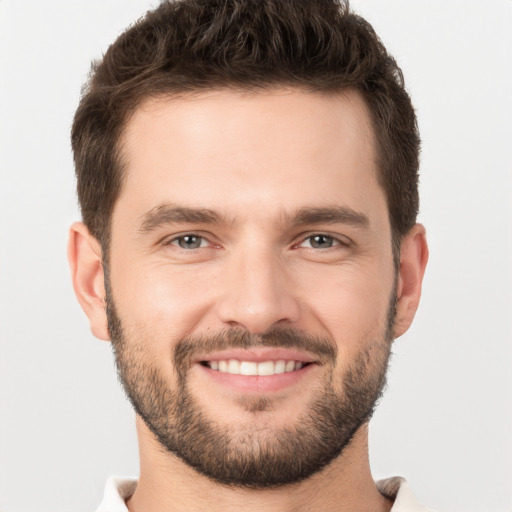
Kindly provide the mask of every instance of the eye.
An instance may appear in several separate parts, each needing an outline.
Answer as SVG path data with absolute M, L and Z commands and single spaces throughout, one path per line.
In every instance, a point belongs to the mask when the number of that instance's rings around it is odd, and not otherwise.
M 299 246 L 302 247 L 317 249 L 328 249 L 336 246 L 345 245 L 349 245 L 343 242 L 336 238 L 332 236 L 324 234 L 315 234 L 306 238 Z
M 175 238 L 169 241 L 169 245 L 177 245 L 182 248 L 188 250 L 201 248 L 207 246 L 208 244 L 207 240 L 203 237 L 198 235 L 192 234 L 187 234 Z

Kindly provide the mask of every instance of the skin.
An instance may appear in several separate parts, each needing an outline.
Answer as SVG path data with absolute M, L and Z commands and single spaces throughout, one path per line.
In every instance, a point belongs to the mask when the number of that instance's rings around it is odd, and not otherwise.
M 160 98 L 145 102 L 128 122 L 122 141 L 126 178 L 113 212 L 110 254 L 110 277 L 114 301 L 127 338 L 149 339 L 144 356 L 156 364 L 172 385 L 178 379 L 169 355 L 174 345 L 185 337 L 216 333 L 225 328 L 240 328 L 259 335 L 275 327 L 291 327 L 331 340 L 337 349 L 335 374 L 341 377 L 360 352 L 371 343 L 384 344 L 389 302 L 396 284 L 397 306 L 393 334 L 396 339 L 409 328 L 417 308 L 428 254 L 424 228 L 418 223 L 402 241 L 399 273 L 395 280 L 387 202 L 377 179 L 374 137 L 365 103 L 356 92 L 326 95 L 290 89 L 252 93 L 224 90 L 174 98 Z M 351 510 L 388 511 L 392 504 L 376 490 L 368 460 L 367 424 L 360 426 L 351 443 L 333 463 L 310 478 L 292 486 L 263 490 L 240 489 L 221 485 L 201 475 L 162 448 L 142 420 L 137 418 L 141 468 L 139 484 L 128 504 L 130 511 L 263 510 L 270 511 Z M 244 390 L 211 379 L 196 365 L 189 374 L 192 393 L 204 412 L 231 431 L 247 428 L 276 429 L 294 425 L 327 376 L 320 364 L 291 385 L 272 391 Z M 69 256 L 75 290 L 96 337 L 108 340 L 101 247 L 82 223 L 75 223 L 70 231 Z M 150 214 L 163 205 L 213 210 L 223 222 L 147 222 Z M 316 221 L 298 225 L 292 218 L 299 209 L 342 207 L 367 219 L 365 223 Z M 241 405 L 261 393 L 273 406 L 256 414 Z M 177 237 L 192 233 L 205 238 L 198 249 L 182 249 Z M 319 233 L 333 238 L 332 247 L 312 248 L 311 237 Z

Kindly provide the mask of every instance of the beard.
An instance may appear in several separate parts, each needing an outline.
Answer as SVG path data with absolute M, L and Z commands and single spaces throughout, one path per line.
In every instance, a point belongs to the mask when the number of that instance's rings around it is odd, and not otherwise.
M 165 378 L 156 361 L 149 361 L 146 347 L 151 344 L 151 339 L 128 339 L 115 308 L 109 287 L 107 287 L 107 318 L 119 379 L 133 407 L 166 451 L 175 455 L 196 471 L 221 484 L 254 489 L 270 488 L 297 483 L 320 471 L 341 455 L 360 427 L 370 419 L 385 386 L 391 344 L 395 307 L 395 295 L 389 306 L 387 323 L 378 340 L 361 342 L 363 348 L 342 374 L 336 373 L 337 349 L 334 341 L 324 338 L 313 337 L 302 331 L 289 328 L 277 328 L 262 335 L 254 335 L 239 329 L 229 329 L 207 337 L 190 337 L 180 340 L 173 348 L 173 360 L 177 383 L 173 385 Z M 230 348 L 251 348 L 259 346 L 280 347 L 301 349 L 318 356 L 318 361 L 327 368 L 326 375 L 302 414 L 290 426 L 279 428 L 258 421 L 238 427 L 219 423 L 210 417 L 192 393 L 189 378 L 192 359 L 198 354 Z M 272 409 L 272 398 L 262 395 L 241 397 L 237 403 L 244 410 L 255 415 Z

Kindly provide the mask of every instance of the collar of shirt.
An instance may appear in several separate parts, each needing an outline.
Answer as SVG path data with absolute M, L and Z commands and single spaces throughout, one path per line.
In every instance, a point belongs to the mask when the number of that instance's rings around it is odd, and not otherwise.
M 390 512 L 435 512 L 427 508 L 418 502 L 413 495 L 411 490 L 405 479 L 400 477 L 393 477 L 383 480 L 377 481 L 376 484 L 379 491 L 384 495 L 395 502 Z M 105 488 L 104 497 L 100 506 L 96 512 L 129 512 L 125 502 L 134 492 L 137 485 L 137 479 L 113 476 L 108 479 Z

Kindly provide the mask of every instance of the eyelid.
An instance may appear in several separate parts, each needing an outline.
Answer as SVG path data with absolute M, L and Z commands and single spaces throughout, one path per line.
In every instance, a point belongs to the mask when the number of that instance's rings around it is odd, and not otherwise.
M 307 240 L 315 236 L 325 236 L 331 238 L 336 242 L 335 246 L 349 247 L 353 242 L 347 237 L 338 233 L 334 234 L 326 231 L 311 231 L 306 233 L 303 233 L 297 237 L 297 241 L 293 243 L 292 248 L 298 248 Z M 199 231 L 185 231 L 166 236 L 157 243 L 163 246 L 175 245 L 172 243 L 175 242 L 181 238 L 188 236 L 194 236 L 202 239 L 207 242 L 210 247 L 220 247 L 220 244 L 216 243 L 211 240 L 212 237 Z
M 203 233 L 195 231 L 183 231 L 185 232 L 177 233 L 165 237 L 157 244 L 164 246 L 176 245 L 177 249 L 184 249 L 175 244 L 172 243 L 176 241 L 187 236 L 197 237 L 202 239 L 207 242 L 209 247 L 219 247 L 219 244 L 212 242 L 211 237 L 206 235 Z M 201 248 L 208 248 L 206 247 L 198 247 Z
M 301 234 L 298 241 L 293 244 L 293 248 L 297 248 L 301 246 L 305 242 L 315 236 L 323 236 L 328 237 L 332 239 L 336 242 L 335 247 L 347 247 L 351 245 L 352 241 L 347 237 L 338 233 L 334 234 L 329 232 L 321 231 L 313 231 Z M 311 249 L 318 250 L 313 248 Z

